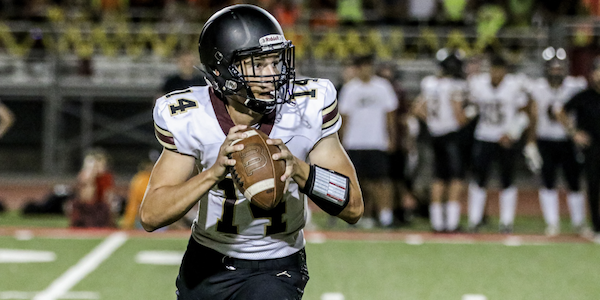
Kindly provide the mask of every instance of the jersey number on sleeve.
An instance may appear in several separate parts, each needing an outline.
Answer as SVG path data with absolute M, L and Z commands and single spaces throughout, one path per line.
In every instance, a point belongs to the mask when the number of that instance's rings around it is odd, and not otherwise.
M 197 102 L 195 101 L 190 100 L 186 99 L 177 99 L 177 104 L 173 104 L 169 105 L 171 115 L 176 115 L 180 113 L 185 113 L 188 109 L 197 108 L 198 106 Z
M 294 98 L 308 96 L 315 99 L 317 90 L 316 89 L 312 89 L 312 90 L 300 92 L 295 92 L 293 95 Z M 310 81 L 314 82 L 318 82 L 318 79 L 304 79 L 302 80 L 296 80 L 294 83 L 295 85 L 300 86 L 306 86 L 309 82 Z
M 232 178 L 225 178 L 218 184 L 218 188 L 224 191 L 226 199 L 223 204 L 222 218 L 217 221 L 217 231 L 225 233 L 238 234 L 239 232 L 238 226 L 233 224 L 235 212 L 235 207 L 237 200 L 236 191 Z M 286 211 L 286 205 L 284 201 L 282 201 L 274 208 L 268 211 L 260 208 L 254 205 L 250 204 L 251 211 L 254 218 L 257 219 L 265 218 L 270 220 L 270 224 L 265 227 L 265 235 L 270 235 L 285 232 L 287 225 L 283 219 L 283 215 Z

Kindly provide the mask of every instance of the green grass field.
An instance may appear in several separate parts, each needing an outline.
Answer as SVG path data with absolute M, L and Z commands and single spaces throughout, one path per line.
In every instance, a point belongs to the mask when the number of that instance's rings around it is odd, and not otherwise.
M 310 279 L 303 299 L 320 300 L 325 293 L 341 293 L 346 300 L 395 299 L 462 299 L 466 295 L 484 295 L 488 300 L 521 299 L 600 299 L 600 246 L 572 237 L 571 241 L 547 239 L 529 241 L 529 235 L 516 235 L 522 237 L 519 243 L 508 246 L 502 242 L 505 237 L 495 234 L 486 234 L 492 239 L 481 239 L 482 235 L 434 236 L 414 228 L 394 232 L 395 236 L 388 236 L 390 231 L 371 231 L 371 240 L 361 240 L 358 234 L 366 231 L 355 230 L 357 235 L 342 235 L 335 239 L 335 232 L 327 232 L 328 239 L 313 242 L 310 237 L 307 249 Z M 41 221 L 24 220 L 15 215 L 0 215 L 0 250 L 13 249 L 54 252 L 55 260 L 47 262 L 24 263 L 4 262 L 0 253 L 0 299 L 33 299 L 36 292 L 47 291 L 58 281 L 65 277 L 65 273 L 106 239 L 111 232 L 89 233 L 78 231 L 71 233 L 60 230 L 40 230 L 35 227 L 65 227 L 64 219 L 52 218 Z M 177 263 L 166 265 L 142 264 L 136 262 L 136 256 L 143 251 L 168 251 L 182 254 L 187 242 L 186 233 L 129 233 L 126 240 L 86 275 L 72 278 L 64 296 L 49 299 L 109 299 L 113 300 L 160 299 L 175 299 L 175 279 L 178 268 Z M 15 227 L 30 227 L 34 236 L 15 234 Z M 408 236 L 423 236 L 423 242 L 407 243 Z M 324 222 L 323 217 L 317 216 L 317 222 Z M 530 220 L 534 225 L 539 221 Z

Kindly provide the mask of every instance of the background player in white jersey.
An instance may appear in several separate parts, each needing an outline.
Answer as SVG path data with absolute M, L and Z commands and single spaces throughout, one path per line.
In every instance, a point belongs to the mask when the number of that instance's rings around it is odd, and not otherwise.
M 340 92 L 340 113 L 344 116 L 345 124 L 343 128 L 342 142 L 354 164 L 365 195 L 365 221 L 371 220 L 372 213 L 377 215 L 381 226 L 386 227 L 392 225 L 393 221 L 391 182 L 389 176 L 390 161 L 389 155 L 397 137 L 395 133 L 396 126 L 393 112 L 398 108 L 398 101 L 392 85 L 389 81 L 374 74 L 374 59 L 372 55 L 356 57 L 355 62 L 357 76 L 344 85 Z M 364 222 L 365 227 L 372 225 Z
M 460 199 L 463 191 L 465 171 L 465 165 L 462 159 L 461 147 L 458 132 L 467 122 L 463 109 L 465 95 L 466 83 L 463 78 L 463 64 L 461 59 L 462 55 L 458 52 L 441 49 L 436 56 L 440 63 L 440 74 L 425 77 L 421 82 L 421 93 L 415 107 L 415 114 L 426 123 L 432 139 L 432 145 L 434 157 L 433 168 L 434 180 L 431 185 L 430 220 L 433 231 L 439 232 L 446 231 L 452 232 L 457 230 L 460 220 Z M 447 202 L 443 204 L 443 198 L 447 194 Z
M 350 223 L 356 223 L 363 213 L 362 197 L 353 167 L 339 141 L 337 134 L 341 121 L 337 108 L 336 91 L 329 80 L 313 79 L 294 82 L 294 50 L 291 42 L 284 38 L 282 29 L 274 17 L 264 10 L 253 5 L 235 5 L 220 10 L 205 23 L 199 40 L 199 53 L 211 85 L 206 87 L 195 87 L 170 93 L 158 99 L 154 109 L 156 136 L 165 148 L 153 170 L 140 211 L 142 225 L 149 231 L 165 226 L 179 219 L 199 201 L 199 213 L 192 226 L 192 234 L 176 281 L 178 299 L 301 299 L 308 277 L 304 248 L 305 242 L 303 232 L 307 211 L 307 196 L 325 211 Z M 286 173 L 276 180 L 288 181 L 289 185 L 280 204 L 268 212 L 252 204 L 235 187 L 228 171 L 236 162 L 227 155 L 243 149 L 242 144 L 230 145 L 233 141 L 246 137 L 241 131 L 251 126 L 271 136 L 267 143 L 280 147 L 281 152 L 273 155 L 273 159 L 286 161 Z M 333 189 L 345 188 L 349 192 L 339 200 L 314 190 L 315 185 Z
M 567 201 L 571 217 L 572 226 L 579 232 L 584 231 L 585 207 L 585 198 L 580 186 L 581 162 L 576 161 L 577 152 L 575 146 L 567 134 L 562 124 L 557 120 L 555 112 L 576 94 L 586 88 L 588 82 L 582 77 L 566 76 L 567 72 L 566 65 L 566 52 L 563 48 L 556 49 L 549 47 L 543 51 L 542 55 L 545 60 L 545 76 L 531 82 L 528 86 L 530 97 L 536 102 L 537 110 L 537 122 L 536 131 L 537 143 L 543 163 L 541 167 L 541 175 L 544 187 L 539 190 L 539 199 L 544 218 L 547 225 L 546 234 L 552 236 L 560 233 L 559 218 L 559 199 L 556 187 L 556 179 L 558 168 L 561 167 L 569 189 L 567 196 Z
M 515 156 L 518 154 L 515 145 L 529 124 L 530 118 L 534 117 L 531 113 L 528 98 L 524 90 L 526 79 L 522 76 L 507 73 L 507 62 L 499 56 L 494 56 L 491 61 L 491 68 L 489 73 L 484 73 L 472 76 L 468 81 L 470 101 L 478 106 L 480 117 L 475 132 L 475 140 L 473 152 L 473 169 L 475 181 L 469 185 L 469 227 L 470 231 L 476 231 L 483 217 L 487 193 L 486 189 L 493 160 L 497 161 L 500 170 L 502 189 L 500 193 L 500 231 L 504 233 L 512 232 L 517 200 L 517 188 L 513 186 Z

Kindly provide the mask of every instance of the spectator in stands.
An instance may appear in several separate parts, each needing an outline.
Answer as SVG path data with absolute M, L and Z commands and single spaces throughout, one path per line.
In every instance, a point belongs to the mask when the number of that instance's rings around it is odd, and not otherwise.
M 433 21 L 437 11 L 437 0 L 408 0 L 408 12 L 410 21 L 419 23 L 427 23 Z
M 579 93 L 566 103 L 557 115 L 558 120 L 565 126 L 567 132 L 579 150 L 583 152 L 585 159 L 584 167 L 587 184 L 587 194 L 591 218 L 595 234 L 593 242 L 600 243 L 600 132 L 600 91 L 600 58 L 596 58 L 590 77 L 590 83 L 589 88 Z M 572 120 L 568 114 L 574 114 L 576 121 Z
M 308 0 L 308 7 L 310 7 L 310 19 L 309 23 L 311 27 L 336 27 L 338 24 L 336 8 L 337 10 L 337 0 Z
M 114 181 L 112 173 L 109 168 L 109 156 L 103 149 L 93 149 L 85 156 L 82 168 L 78 174 L 75 199 L 73 200 L 70 215 L 70 221 L 71 227 L 88 228 L 115 227 L 115 217 L 113 213 L 113 206 L 116 201 L 116 197 L 114 189 Z
M 165 0 L 121 0 L 128 4 L 131 21 L 136 22 L 142 22 L 150 20 L 156 21 L 156 17 L 161 15 L 165 5 Z
M 167 77 L 161 89 L 161 96 L 168 93 L 178 90 L 183 90 L 193 86 L 202 86 L 206 85 L 204 78 L 200 72 L 194 67 L 198 62 L 197 55 L 195 55 L 190 52 L 183 52 L 177 57 L 178 72 Z
M 280 1 L 273 6 L 273 14 L 283 28 L 293 27 L 297 24 L 299 19 L 301 16 L 300 4 L 299 6 L 296 0 L 284 0 Z
M 15 119 L 14 115 L 10 109 L 4 104 L 0 101 L 0 138 L 2 138 L 7 132 L 13 124 Z
M 363 5 L 363 1 L 358 0 L 337 0 L 337 18 L 340 25 L 356 25 L 364 23 L 365 15 Z
M 398 100 L 392 85 L 384 78 L 374 75 L 374 55 L 364 55 L 356 58 L 354 63 L 357 71 L 357 77 L 349 81 L 341 90 L 339 96 L 339 109 L 344 121 L 342 127 L 343 135 L 342 142 L 356 168 L 357 173 L 363 188 L 365 203 L 365 216 L 360 222 L 367 227 L 374 225 L 373 214 L 378 214 L 379 224 L 384 227 L 391 226 L 393 222 L 391 183 L 389 177 L 389 154 L 393 149 L 396 137 L 393 112 L 398 108 Z
M 167 0 L 164 8 L 162 12 L 162 20 L 168 22 L 173 23 L 180 24 L 197 21 L 196 17 L 196 13 L 188 3 L 186 0 Z

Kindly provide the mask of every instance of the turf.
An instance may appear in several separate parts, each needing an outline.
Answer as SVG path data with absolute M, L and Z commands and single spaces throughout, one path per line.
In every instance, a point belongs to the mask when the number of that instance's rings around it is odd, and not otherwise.
M 46 288 L 53 280 L 57 278 L 69 268 L 76 263 L 99 243 L 102 239 L 68 239 L 36 238 L 29 240 L 18 240 L 12 237 L 4 237 L 0 236 L 0 248 L 5 249 L 51 251 L 56 254 L 56 258 L 55 262 L 33 263 L 0 263 L 0 291 L 40 291 Z
M 8 212 L 0 213 L 0 227 L 6 226 L 21 227 L 34 227 L 57 228 L 64 228 L 68 226 L 69 222 L 65 216 L 61 215 L 32 215 L 24 216 L 20 214 L 17 210 L 9 211 Z
M 333 292 L 342 293 L 346 300 L 395 299 L 461 299 L 464 294 L 483 294 L 488 300 L 551 299 L 597 299 L 600 294 L 600 272 L 596 271 L 600 263 L 600 246 L 589 243 L 553 243 L 542 245 L 505 246 L 501 243 L 446 244 L 429 242 L 419 245 L 410 245 L 398 240 L 378 241 L 359 241 L 328 240 L 323 243 L 308 243 L 307 248 L 309 269 L 311 278 L 305 291 L 305 300 L 320 300 L 324 293 Z M 160 234 L 143 234 L 133 236 L 94 271 L 80 281 L 71 291 L 97 292 L 101 299 L 119 300 L 152 299 L 175 299 L 175 280 L 179 266 L 145 265 L 134 263 L 137 252 L 149 250 L 184 251 L 188 238 L 168 238 Z M 17 263 L 0 263 L 0 294 L 4 291 L 41 291 L 93 249 L 103 238 L 97 237 L 82 238 L 80 232 L 71 238 L 34 238 L 30 240 L 19 240 L 11 236 L 0 236 L 0 248 L 54 251 L 58 259 L 54 262 L 21 264 Z M 429 230 L 427 219 L 416 218 L 411 225 L 392 230 L 376 229 L 367 230 L 349 226 L 339 222 L 332 225 L 325 214 L 315 213 L 312 220 L 318 228 L 359 232 L 386 233 L 392 231 L 417 233 Z M 63 217 L 22 218 L 18 213 L 11 212 L 0 215 L 0 227 L 39 228 L 65 228 L 69 222 Z M 515 229 L 516 234 L 542 234 L 545 223 L 538 217 L 521 217 L 516 220 Z M 497 233 L 497 219 L 490 218 L 488 224 L 481 229 L 482 233 Z M 568 220 L 563 220 L 563 233 L 570 234 Z
M 308 261 L 311 278 L 305 292 L 305 300 L 320 300 L 323 293 L 338 292 L 344 294 L 346 300 L 385 299 L 459 299 L 466 294 L 483 294 L 490 300 L 499 299 L 597 299 L 600 294 L 600 274 L 595 266 L 600 265 L 600 246 L 592 244 L 563 244 L 527 245 L 512 247 L 496 243 L 454 244 L 427 243 L 420 245 L 409 245 L 400 241 L 367 242 L 363 241 L 329 241 L 324 243 L 307 245 Z M 149 237 L 132 237 L 110 257 L 71 290 L 76 291 L 90 291 L 98 293 L 101 299 L 174 299 L 174 282 L 179 266 L 140 265 L 134 262 L 134 257 L 139 251 L 152 250 L 185 251 L 186 238 L 159 238 Z M 57 261 L 49 263 L 15 264 L 0 264 L 0 291 L 37 291 L 45 289 L 50 283 L 100 242 L 98 238 L 86 239 L 65 239 L 37 238 L 27 241 L 20 241 L 10 237 L 0 237 L 0 248 L 45 250 L 57 252 Z
M 188 240 L 182 239 L 148 239 L 132 238 L 116 252 L 93 273 L 80 282 L 74 289 L 78 291 L 97 291 L 103 299 L 175 299 L 175 281 L 178 271 L 178 266 L 168 265 L 142 265 L 134 262 L 135 255 L 140 251 L 153 250 L 178 251 L 183 253 Z
M 305 299 L 319 299 L 319 295 L 328 292 L 339 292 L 344 294 L 346 300 L 367 299 L 459 299 L 466 294 L 483 294 L 490 300 L 499 299 L 597 299 L 600 294 L 600 275 L 592 266 L 600 264 L 600 249 L 597 245 L 583 244 L 578 245 L 566 244 L 510 247 L 499 244 L 425 244 L 416 246 L 398 242 L 379 242 L 375 243 L 355 242 L 339 242 L 334 241 L 323 244 L 311 244 L 307 247 L 311 277 Z

